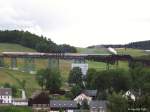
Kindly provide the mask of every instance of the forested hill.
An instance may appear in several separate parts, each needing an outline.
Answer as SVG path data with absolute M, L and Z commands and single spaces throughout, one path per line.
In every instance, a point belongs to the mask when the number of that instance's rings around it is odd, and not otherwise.
M 72 46 L 64 44 L 65 45 L 58 45 L 52 41 L 50 40 L 52 39 L 48 39 L 45 37 L 36 35 L 26 31 L 27 32 L 22 31 L 14 30 L 12 31 L 0 31 L 0 43 L 12 43 L 19 44 L 26 47 L 34 49 L 39 52 L 47 52 L 51 53 L 62 52 L 74 53 L 77 52 L 76 48 Z
M 144 41 L 132 42 L 128 44 L 123 45 L 121 44 L 111 45 L 113 44 L 104 45 L 100 45 L 102 46 L 108 48 L 108 47 L 117 48 L 124 48 L 122 47 L 131 48 L 139 49 L 146 50 L 150 50 L 150 40 L 146 40 L 148 41 Z M 93 48 L 97 46 L 101 46 L 99 45 L 94 45 L 96 46 L 90 46 L 87 48 Z
M 133 42 L 126 45 L 126 47 L 131 48 L 135 48 L 147 50 L 150 50 L 150 40 L 145 41 Z

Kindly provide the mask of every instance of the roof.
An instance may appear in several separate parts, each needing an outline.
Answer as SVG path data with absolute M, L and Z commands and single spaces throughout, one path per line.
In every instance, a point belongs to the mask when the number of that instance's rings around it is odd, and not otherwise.
M 12 89 L 10 88 L 0 88 L 0 96 L 11 96 L 12 94 Z
M 44 91 L 38 90 L 34 92 L 31 97 L 33 99 L 38 97 L 42 94 L 43 95 L 48 95 L 48 91 Z
M 90 108 L 102 108 L 106 109 L 107 103 L 107 101 L 103 100 L 98 100 L 96 101 L 91 101 L 90 104 Z
M 48 92 L 44 91 L 42 92 L 38 91 L 34 93 L 33 94 L 31 98 L 30 96 L 28 103 L 29 101 L 29 106 L 33 106 L 33 104 L 49 104 L 49 96 Z
M 41 91 L 38 90 L 36 91 L 32 94 L 31 98 L 34 98 L 41 94 Z
M 91 97 L 95 97 L 97 94 L 97 90 L 84 90 L 84 94 Z
M 65 100 L 51 100 L 50 103 L 50 108 L 56 109 L 65 108 L 63 109 L 68 108 L 66 109 L 70 108 L 68 109 L 73 108 L 77 108 L 78 107 L 76 102 L 75 101 L 71 101 L 67 100 L 69 101 Z

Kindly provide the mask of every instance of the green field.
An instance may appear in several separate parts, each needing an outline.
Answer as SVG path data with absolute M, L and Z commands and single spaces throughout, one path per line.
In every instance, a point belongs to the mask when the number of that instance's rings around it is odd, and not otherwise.
M 5 63 L 6 67 L 5 69 L 3 68 L 0 69 L 0 84 L 9 83 L 13 85 L 15 85 L 19 88 L 21 88 L 20 82 L 23 80 L 27 81 L 26 82 L 26 86 L 27 94 L 30 96 L 34 90 L 35 91 L 36 89 L 40 89 L 40 88 L 35 78 L 37 76 L 35 75 L 24 72 L 12 70 L 9 69 L 10 63 L 10 58 L 5 58 Z M 71 68 L 71 65 L 72 61 L 60 60 L 60 64 L 59 68 L 62 76 L 63 84 L 63 88 L 68 88 L 67 83 L 68 75 Z M 36 51 L 29 48 L 24 47 L 16 44 L 0 44 L 0 52 L 12 51 L 21 52 L 26 51 L 30 52 L 34 52 Z M 89 63 L 89 68 L 95 68 L 97 70 L 106 70 L 106 63 L 100 62 L 87 61 L 88 65 Z M 48 61 L 47 59 L 36 59 L 35 63 L 36 65 L 36 70 L 42 69 L 47 67 Z M 114 69 L 121 68 L 128 69 L 128 63 L 126 62 L 121 62 L 120 60 L 118 68 L 116 65 L 110 65 L 110 69 Z M 22 59 L 18 59 L 18 68 L 21 70 L 23 68 L 24 64 L 24 60 Z M 92 51 L 94 51 L 94 53 L 104 53 L 102 54 L 108 53 L 103 49 L 99 51 L 98 52 L 97 49 Z M 80 53 L 83 53 L 84 49 L 83 48 L 77 49 L 80 50 Z M 136 53 L 133 54 L 136 55 Z M 121 49 L 120 52 L 121 54 Z
M 125 55 L 130 55 L 134 57 L 143 56 L 143 55 L 147 55 L 149 53 L 147 53 L 143 50 L 138 49 L 126 48 L 127 49 L 123 48 L 118 48 L 114 49 L 116 50 L 118 54 Z M 105 48 L 77 48 L 78 53 L 82 53 L 95 54 L 110 54 L 110 52 Z
M 116 48 L 117 53 L 120 54 L 127 54 L 132 56 L 135 57 L 146 55 L 148 55 L 142 50 L 138 49 L 126 48 L 128 49 L 122 48 Z
M 89 66 L 89 68 L 93 68 L 97 70 L 106 70 L 107 68 L 107 64 L 102 62 L 98 62 L 88 61 L 87 62 Z M 129 69 L 128 66 L 128 62 L 124 61 L 119 61 L 118 63 L 118 67 L 117 64 L 109 64 L 109 68 L 112 69 L 122 68 L 125 69 Z
M 31 74 L 18 71 L 11 70 L 7 69 L 2 69 L 1 67 L 0 72 L 0 85 L 3 85 L 4 83 L 8 83 L 12 85 L 15 85 L 17 88 L 22 89 L 21 83 L 24 79 L 26 82 L 26 84 L 25 87 L 27 91 L 28 89 L 27 94 L 28 96 L 31 95 L 31 92 L 39 88 L 39 86 L 35 79 L 35 75 Z
M 25 51 L 31 52 L 35 52 L 35 50 L 25 47 L 22 46 L 17 44 L 4 43 L 0 43 L 0 52 L 27 52 Z
M 82 53 L 93 54 L 110 54 L 108 50 L 105 48 L 77 48 L 78 53 Z

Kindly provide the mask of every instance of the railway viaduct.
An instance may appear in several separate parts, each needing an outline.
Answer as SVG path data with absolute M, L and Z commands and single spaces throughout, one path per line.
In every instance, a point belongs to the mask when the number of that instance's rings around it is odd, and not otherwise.
M 29 72 L 31 73 L 35 71 L 35 63 L 36 59 L 40 58 L 47 59 L 47 68 L 52 68 L 59 69 L 59 61 L 60 59 L 67 60 L 73 60 L 75 64 L 76 63 L 85 63 L 85 60 L 90 60 L 99 62 L 103 62 L 106 63 L 107 69 L 109 69 L 109 64 L 114 64 L 118 65 L 118 61 L 128 61 L 129 63 L 134 61 L 137 62 L 142 62 L 144 65 L 149 66 L 150 64 L 150 60 L 142 59 L 135 59 L 129 55 L 119 55 L 101 54 L 82 54 L 64 53 L 47 53 L 29 52 L 2 52 L 2 54 L 0 56 L 0 67 L 4 67 L 4 58 L 10 58 L 11 60 L 10 68 L 14 70 L 17 70 L 17 59 L 20 58 L 24 59 L 24 67 L 23 71 Z

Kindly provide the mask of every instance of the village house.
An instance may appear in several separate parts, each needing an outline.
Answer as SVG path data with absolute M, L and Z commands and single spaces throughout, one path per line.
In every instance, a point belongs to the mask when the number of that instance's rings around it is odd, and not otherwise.
M 41 110 L 39 109 L 49 110 L 49 93 L 46 91 L 38 91 L 34 92 L 34 94 L 29 98 L 28 102 L 28 106 L 32 107 L 34 110 Z
M 0 104 L 11 104 L 12 102 L 12 89 L 10 88 L 0 88 Z
M 92 97 L 90 97 L 86 95 L 83 93 L 81 93 L 81 94 L 76 97 L 75 97 L 74 101 L 78 104 L 82 105 L 82 103 L 85 99 L 86 100 L 88 104 L 92 101 Z
M 129 90 L 122 96 L 128 99 L 129 98 L 133 100 L 134 102 L 136 100 L 136 96 L 139 96 L 137 95 L 135 96 L 136 93 L 132 91 Z

